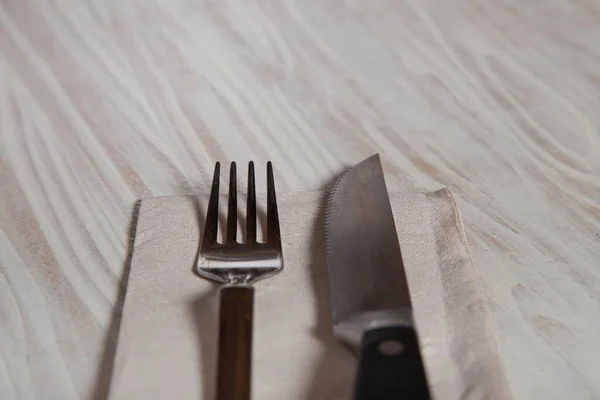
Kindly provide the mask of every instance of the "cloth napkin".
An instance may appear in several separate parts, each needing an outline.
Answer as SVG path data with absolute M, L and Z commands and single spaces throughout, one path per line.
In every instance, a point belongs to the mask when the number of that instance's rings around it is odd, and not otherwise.
M 141 204 L 110 394 L 112 400 L 153 399 L 214 399 L 218 316 L 218 285 L 197 277 L 192 271 L 198 252 L 207 197 L 177 197 L 147 198 Z M 497 348 L 488 312 L 470 255 L 458 210 L 449 189 L 430 193 L 403 193 L 390 196 L 414 308 L 414 314 L 432 394 L 435 399 L 511 399 L 512 395 Z M 357 359 L 334 338 L 331 326 L 323 231 L 324 193 L 278 194 L 285 264 L 283 272 L 256 284 L 253 347 L 253 399 L 260 400 L 324 400 L 351 399 Z

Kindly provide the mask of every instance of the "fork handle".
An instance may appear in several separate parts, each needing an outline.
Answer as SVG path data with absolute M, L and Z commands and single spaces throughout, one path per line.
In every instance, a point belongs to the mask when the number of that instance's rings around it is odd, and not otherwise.
M 220 290 L 219 354 L 218 359 L 217 388 L 217 400 L 249 400 L 251 392 L 251 367 L 253 311 L 254 288 L 248 285 L 225 285 Z

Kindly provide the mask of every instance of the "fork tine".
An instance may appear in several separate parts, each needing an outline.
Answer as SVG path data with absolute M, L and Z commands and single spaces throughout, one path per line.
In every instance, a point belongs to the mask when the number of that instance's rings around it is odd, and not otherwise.
M 254 163 L 250 160 L 248 167 L 248 179 L 247 202 L 247 217 L 246 232 L 246 243 L 254 243 L 256 240 L 257 220 L 256 215 L 256 203 L 255 182 L 255 178 Z
M 218 161 L 215 166 L 210 196 L 206 214 L 205 226 L 204 231 L 201 248 L 201 252 L 217 242 L 218 223 L 219 215 L 219 193 L 220 171 L 220 164 Z
M 281 242 L 279 221 L 277 205 L 272 163 L 269 161 L 267 164 L 267 238 L 266 242 L 272 246 L 281 248 Z
M 236 242 L 237 230 L 237 186 L 236 167 L 236 163 L 232 161 L 230 168 L 230 175 L 228 203 L 227 230 L 227 238 L 226 242 L 231 242 L 232 243 Z

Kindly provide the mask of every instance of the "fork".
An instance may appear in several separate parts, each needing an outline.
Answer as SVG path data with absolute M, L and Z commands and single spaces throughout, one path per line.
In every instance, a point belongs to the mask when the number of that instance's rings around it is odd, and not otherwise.
M 219 346 L 217 373 L 217 400 L 249 400 L 251 391 L 251 365 L 253 308 L 254 291 L 252 283 L 281 271 L 283 267 L 283 256 L 272 164 L 267 162 L 267 217 L 266 238 L 264 242 L 257 242 L 257 222 L 254 163 L 250 161 L 248 167 L 248 185 L 245 241 L 241 243 L 237 241 L 237 182 L 235 161 L 231 163 L 230 172 L 227 219 L 225 239 L 222 244 L 217 241 L 219 206 L 220 163 L 216 162 L 201 246 L 199 261 L 196 266 L 196 271 L 200 276 L 224 284 L 220 289 Z

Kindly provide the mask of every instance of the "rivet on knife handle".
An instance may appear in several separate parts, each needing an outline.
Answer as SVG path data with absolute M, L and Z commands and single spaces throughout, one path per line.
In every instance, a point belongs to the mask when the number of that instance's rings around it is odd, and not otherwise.
M 358 370 L 356 379 L 354 400 L 398 400 L 402 399 L 419 400 L 429 400 L 430 398 L 428 386 L 421 358 L 417 337 L 412 327 L 388 327 L 365 331 L 360 348 Z

